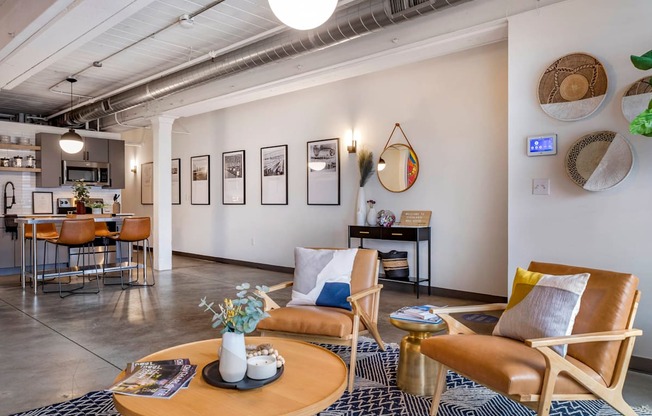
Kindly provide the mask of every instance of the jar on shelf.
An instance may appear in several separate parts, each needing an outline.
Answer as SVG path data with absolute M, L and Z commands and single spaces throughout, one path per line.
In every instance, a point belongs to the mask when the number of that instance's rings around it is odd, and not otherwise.
M 0 167 L 9 167 L 11 166 L 10 161 L 10 159 L 5 157 L 1 157 L 3 158 L 0 158 Z
M 26 155 L 25 166 L 27 168 L 35 168 L 35 157 L 32 155 L 28 155 L 27 157 Z
M 13 159 L 13 167 L 22 167 L 22 156 L 14 156 Z

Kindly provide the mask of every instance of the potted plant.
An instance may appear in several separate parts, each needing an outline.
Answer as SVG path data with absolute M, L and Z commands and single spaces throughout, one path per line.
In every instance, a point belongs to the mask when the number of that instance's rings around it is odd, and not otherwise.
M 633 134 L 639 134 L 648 137 L 652 137 L 652 100 L 650 100 L 647 108 L 631 121 L 630 126 L 630 132 Z M 651 50 L 640 56 L 632 55 L 630 59 L 635 67 L 641 70 L 648 70 L 652 69 L 652 50 Z M 652 85 L 652 81 L 648 82 Z
M 77 214 L 86 214 L 86 205 L 89 201 L 90 191 L 89 187 L 85 184 L 83 180 L 78 180 L 74 182 L 72 188 L 73 192 L 73 196 L 75 200 Z
M 90 206 L 92 210 L 92 214 L 102 214 L 103 209 L 105 206 L 106 205 L 100 202 L 95 202 L 90 205 Z
M 263 299 L 264 293 L 270 290 L 265 286 L 256 286 L 253 291 L 249 283 L 244 283 L 235 287 L 238 291 L 236 299 L 224 299 L 223 303 L 218 305 L 219 312 L 213 309 L 214 302 L 207 303 L 206 297 L 202 298 L 198 306 L 213 313 L 213 329 L 222 326 L 222 339 L 219 365 L 218 369 L 223 380 L 229 382 L 237 382 L 244 378 L 247 368 L 244 334 L 253 332 L 260 320 L 270 316 L 264 310 Z

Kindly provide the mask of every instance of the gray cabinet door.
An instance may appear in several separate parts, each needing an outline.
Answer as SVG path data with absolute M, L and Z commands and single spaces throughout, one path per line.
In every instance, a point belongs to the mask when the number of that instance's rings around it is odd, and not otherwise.
M 125 148 L 123 140 L 108 140 L 110 171 L 110 184 L 109 188 L 114 189 L 125 189 Z
M 36 151 L 35 155 L 37 166 L 41 168 L 41 172 L 36 174 L 36 187 L 40 188 L 59 187 L 62 182 L 62 177 L 61 150 L 59 146 L 59 135 L 50 133 L 36 133 L 36 145 L 42 148 Z
M 63 152 L 61 157 L 65 160 L 87 161 L 96 162 L 109 162 L 108 139 L 84 137 L 84 147 L 80 152 L 73 154 Z

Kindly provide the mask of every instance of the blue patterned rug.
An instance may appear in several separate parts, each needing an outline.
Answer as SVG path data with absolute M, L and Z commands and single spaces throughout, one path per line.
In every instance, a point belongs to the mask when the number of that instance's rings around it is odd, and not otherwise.
M 319 416 L 409 416 L 428 415 L 431 402 L 430 397 L 422 397 L 405 394 L 396 387 L 396 369 L 399 351 L 398 346 L 389 343 L 385 352 L 380 351 L 375 343 L 365 340 L 359 343 L 355 387 L 352 393 L 345 392 L 341 398 L 325 411 L 321 412 Z M 536 415 L 533 411 L 499 395 L 450 371 L 447 377 L 448 390 L 444 393 L 438 414 L 445 416 L 455 416 L 459 415 L 472 416 L 520 415 L 527 416 Z M 96 391 L 72 400 L 14 415 L 12 416 L 120 416 L 112 402 L 111 394 L 103 391 Z M 615 416 L 619 414 L 603 401 L 590 401 L 553 402 L 550 415 L 555 416 Z M 346 346 L 323 345 L 348 362 L 350 351 Z M 634 408 L 639 416 L 652 416 L 652 409 L 646 408 Z

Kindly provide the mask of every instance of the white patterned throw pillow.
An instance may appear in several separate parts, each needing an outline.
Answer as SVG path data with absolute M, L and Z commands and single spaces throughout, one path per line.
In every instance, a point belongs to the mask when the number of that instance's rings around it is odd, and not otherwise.
M 332 250 L 328 249 L 312 249 L 297 247 L 295 251 L 295 260 L 294 281 L 291 300 L 286 306 L 311 305 L 335 307 L 351 310 L 351 304 L 345 300 L 351 293 L 350 286 L 353 264 L 357 253 L 357 249 Z

